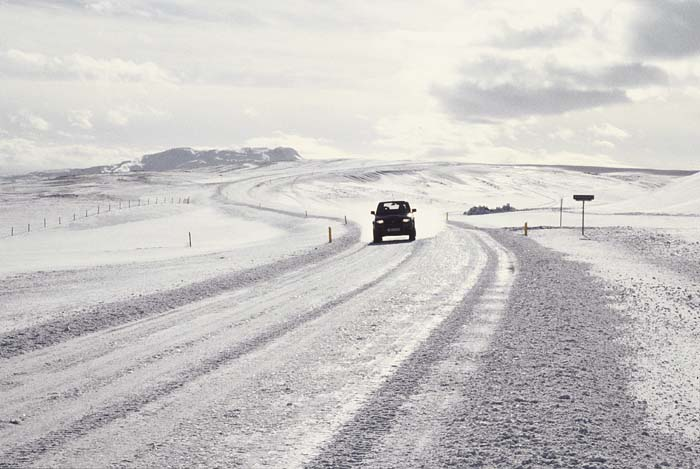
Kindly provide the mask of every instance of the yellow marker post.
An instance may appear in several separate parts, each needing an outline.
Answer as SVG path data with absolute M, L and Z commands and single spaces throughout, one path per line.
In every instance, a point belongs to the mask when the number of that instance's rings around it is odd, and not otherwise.
M 526 221 L 524 224 L 524 236 L 528 236 L 528 225 Z

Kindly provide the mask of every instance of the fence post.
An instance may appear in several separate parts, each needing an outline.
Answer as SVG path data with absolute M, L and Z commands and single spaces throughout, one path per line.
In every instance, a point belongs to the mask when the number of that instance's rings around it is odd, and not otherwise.
M 43 225 L 45 229 L 46 227 L 46 218 L 43 219 Z
M 189 242 L 189 246 L 191 249 L 192 245 L 191 232 L 188 232 Z
M 77 220 L 76 219 L 76 215 L 74 212 L 73 217 L 73 221 Z
M 130 202 L 132 201 L 128 200 L 128 208 L 132 207 L 131 206 L 131 203 Z
M 58 224 L 61 225 L 61 218 L 59 215 L 58 220 Z
M 31 229 L 30 226 L 29 222 L 27 226 L 28 226 L 27 232 L 29 233 Z
M 98 205 L 97 208 L 97 214 L 100 214 L 100 205 Z
M 123 208 L 121 206 L 121 201 L 119 201 L 119 209 Z
M 344 224 L 347 225 L 347 216 L 344 216 Z
M 528 236 L 528 225 L 526 221 L 524 224 L 524 236 Z
M 330 225 L 328 228 L 328 237 L 329 241 L 327 242 L 332 243 L 332 231 Z
M 449 221 L 449 212 L 446 212 L 446 221 Z
M 11 236 L 15 235 L 14 234 L 14 227 L 11 227 Z
M 86 219 L 88 216 L 88 211 L 86 208 L 85 215 Z
M 563 205 L 563 198 L 560 198 L 560 228 L 562 228 L 562 223 Z

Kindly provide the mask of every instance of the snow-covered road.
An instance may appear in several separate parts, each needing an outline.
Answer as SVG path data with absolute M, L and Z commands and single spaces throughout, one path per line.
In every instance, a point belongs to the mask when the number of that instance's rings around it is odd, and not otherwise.
M 335 255 L 272 278 L 264 278 L 203 300 L 196 300 L 168 311 L 13 357 L 3 367 L 3 411 L 22 419 L 21 425 L 3 428 L 4 460 L 17 464 L 80 466 L 97 454 L 105 464 L 225 464 L 237 461 L 246 466 L 284 461 L 304 463 L 414 351 L 453 315 L 469 287 L 483 281 L 485 271 L 494 276 L 496 258 L 480 234 L 454 227 L 436 238 L 415 243 L 396 243 L 379 246 L 355 244 Z M 485 338 L 497 319 L 490 316 L 478 319 L 469 333 Z M 468 345 L 479 348 L 480 340 Z
M 192 195 L 193 204 L 91 218 L 71 227 L 56 227 L 2 242 L 14 247 L 2 269 L 0 329 L 0 467 L 445 467 L 699 467 L 700 445 L 692 432 L 673 432 L 653 422 L 661 399 L 641 401 L 634 392 L 634 352 L 622 338 L 629 333 L 629 319 L 618 291 L 595 276 L 597 271 L 542 246 L 558 244 L 537 234 L 528 239 L 513 231 L 482 229 L 443 218 L 465 187 L 449 165 L 397 167 L 340 161 L 159 178 Z M 396 197 L 417 200 L 419 240 L 371 244 L 367 228 L 372 201 Z M 472 182 L 491 188 L 514 187 L 510 195 L 538 206 L 556 199 L 547 187 L 529 188 L 477 168 Z M 77 229 L 96 254 L 93 264 L 78 266 L 72 258 L 75 240 L 44 262 L 41 249 L 71 235 Z M 199 252 L 168 243 L 168 230 L 179 236 L 192 218 L 198 220 Z M 21 262 L 25 253 L 53 268 L 33 267 Z M 678 271 L 689 290 L 695 285 L 692 271 Z M 608 176 L 595 181 L 604 189 L 620 182 Z M 694 407 L 693 391 L 673 389 Z M 130 236 L 107 246 L 103 236 Z M 636 196 L 643 184 L 634 179 L 628 191 Z M 163 236 L 148 246 L 152 226 Z M 334 243 L 326 242 L 327 226 L 333 227 Z M 522 177 L 530 183 L 537 179 L 528 168 Z M 644 333 L 636 337 L 649 343 L 655 336 Z

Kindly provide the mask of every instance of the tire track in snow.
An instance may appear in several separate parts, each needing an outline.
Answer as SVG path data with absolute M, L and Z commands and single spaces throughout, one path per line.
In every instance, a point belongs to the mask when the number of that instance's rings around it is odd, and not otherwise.
M 494 340 L 503 319 L 513 286 L 517 264 L 516 257 L 486 233 L 477 231 L 482 241 L 491 246 L 497 258 L 493 281 L 489 283 L 477 300 L 471 306 L 472 310 L 470 318 L 462 325 L 458 335 L 445 349 L 448 353 L 424 375 L 411 395 L 401 406 L 389 431 L 382 435 L 371 454 L 363 461 L 363 465 L 374 467 L 394 467 L 399 463 L 405 467 L 430 467 L 434 465 L 436 448 L 439 448 L 443 433 L 454 417 L 454 409 L 462 405 L 464 398 L 463 388 L 469 385 L 482 360 L 491 354 Z M 465 227 L 455 222 L 453 226 Z
M 395 274 L 412 257 L 408 256 L 392 269 L 348 292 L 307 312 L 272 327 L 257 336 L 221 351 L 213 357 L 205 359 L 196 366 L 180 373 L 176 377 L 144 391 L 127 399 L 106 406 L 98 411 L 86 415 L 64 428 L 50 432 L 44 436 L 14 448 L 2 455 L 0 468 L 22 466 L 27 465 L 41 458 L 43 454 L 57 449 L 66 443 L 128 415 L 137 412 L 145 406 L 182 388 L 192 381 L 216 370 L 250 353 L 260 349 L 305 324 L 319 318 Z M 415 250 L 418 252 L 424 248 L 424 243 L 417 243 Z
M 636 400 L 629 392 L 630 377 L 624 361 L 629 351 L 619 339 L 626 319 L 614 309 L 614 293 L 590 274 L 590 266 L 566 260 L 562 254 L 544 248 L 532 239 L 503 230 L 489 230 L 492 236 L 516 255 L 522 272 L 514 281 L 512 297 L 507 306 L 501 328 L 494 337 L 493 352 L 484 356 L 468 382 L 461 389 L 462 399 L 452 410 L 452 415 L 432 451 L 429 461 L 431 467 L 510 467 L 623 468 L 700 467 L 700 448 L 697 442 L 655 432 L 646 422 L 646 403 Z
M 113 461 L 125 461 L 130 466 L 189 466 L 292 467 L 300 466 L 313 457 L 343 424 L 354 416 L 367 399 L 461 302 L 466 291 L 477 282 L 488 257 L 479 248 L 472 233 L 450 230 L 438 237 L 419 242 L 427 245 L 394 275 L 337 308 L 331 313 L 296 330 L 262 350 L 252 354 L 206 378 L 208 389 L 227 389 L 215 397 L 207 393 L 207 402 L 197 401 L 198 408 L 193 410 L 187 405 L 189 389 L 202 389 L 199 381 L 150 407 L 159 413 L 151 418 L 158 422 L 180 420 L 169 427 L 162 426 L 142 447 L 137 436 L 119 444 L 139 449 L 137 455 L 128 451 L 114 452 Z M 65 465 L 80 463 L 83 458 L 75 451 L 86 446 L 100 448 L 111 447 L 109 441 L 122 434 L 123 424 L 133 429 L 148 428 L 136 415 L 75 442 L 61 452 L 74 451 L 72 457 L 44 458 L 39 463 Z M 239 383 L 235 390 L 228 389 L 229 383 Z M 376 246 L 369 251 L 383 251 L 384 247 Z M 240 462 L 231 459 L 231 455 L 240 456 Z M 187 411 L 178 410 L 181 405 L 187 407 Z
M 360 227 L 355 224 L 348 224 L 348 231 L 346 235 L 338 238 L 331 244 L 327 244 L 301 255 L 285 259 L 272 263 L 220 276 L 164 292 L 153 293 L 130 299 L 91 307 L 85 311 L 69 318 L 63 318 L 23 329 L 16 330 L 0 335 L 0 359 L 13 357 L 104 329 L 134 321 L 150 316 L 161 314 L 195 301 L 216 296 L 224 292 L 245 288 L 260 282 L 267 281 L 304 266 L 319 262 L 348 249 L 360 239 Z
M 347 467 L 365 464 L 367 459 L 375 452 L 382 439 L 391 432 L 396 422 L 402 415 L 403 409 L 420 389 L 421 382 L 436 368 L 455 356 L 455 349 L 461 353 L 461 357 L 479 355 L 488 343 L 488 337 L 499 320 L 493 310 L 503 307 L 507 292 L 504 288 L 508 282 L 500 278 L 506 266 L 494 247 L 482 239 L 477 240 L 487 254 L 487 262 L 478 282 L 466 295 L 459 306 L 430 335 L 400 366 L 392 377 L 374 393 L 367 403 L 350 422 L 346 423 L 334 437 L 307 466 L 312 467 Z M 490 332 L 475 333 L 470 329 L 479 325 Z M 465 343 L 465 333 L 480 344 Z M 411 438 L 419 440 L 419 435 L 407 435 Z M 451 368 L 460 368 L 458 363 Z M 430 431 L 429 427 L 421 431 Z M 393 463 L 401 465 L 399 460 Z

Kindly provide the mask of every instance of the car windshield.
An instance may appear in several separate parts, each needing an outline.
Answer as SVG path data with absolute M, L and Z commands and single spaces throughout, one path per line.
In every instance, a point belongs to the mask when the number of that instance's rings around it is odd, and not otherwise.
M 410 212 L 410 208 L 407 202 L 384 202 L 379 204 L 377 214 L 382 215 L 401 215 L 406 214 Z

